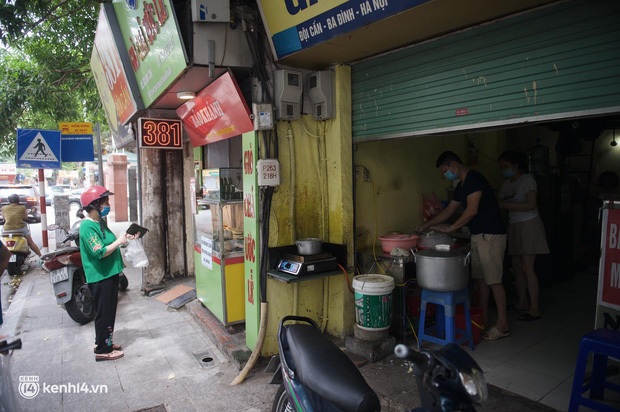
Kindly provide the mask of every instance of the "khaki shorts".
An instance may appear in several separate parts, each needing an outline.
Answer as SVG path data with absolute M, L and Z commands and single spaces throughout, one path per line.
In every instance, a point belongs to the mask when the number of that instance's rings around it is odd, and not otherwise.
M 471 247 L 472 251 L 471 256 L 472 278 L 477 279 L 483 278 L 486 285 L 492 285 L 502 283 L 504 254 L 506 249 L 507 235 L 487 234 L 477 234 L 471 236 Z

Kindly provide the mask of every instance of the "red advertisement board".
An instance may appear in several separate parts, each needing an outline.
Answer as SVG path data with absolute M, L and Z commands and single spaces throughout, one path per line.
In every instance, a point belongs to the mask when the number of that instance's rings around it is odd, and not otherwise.
M 235 80 L 228 71 L 199 92 L 197 96 L 177 109 L 177 114 L 182 119 L 183 124 L 193 146 L 196 147 L 222 140 L 254 130 L 253 122 L 250 118 L 250 111 Z
M 601 259 L 601 265 L 602 273 L 599 274 L 599 290 L 600 304 L 616 309 L 620 309 L 620 210 L 608 209 L 604 211 L 607 218 L 602 220 L 604 224 L 603 231 L 603 249 Z
M 112 31 L 103 7 L 101 7 L 94 42 L 94 46 L 103 67 L 106 83 L 111 93 L 119 120 L 121 124 L 125 124 L 133 114 L 137 113 L 137 107 L 136 103 L 133 99 L 125 72 L 122 63 L 121 58 L 115 44 Z

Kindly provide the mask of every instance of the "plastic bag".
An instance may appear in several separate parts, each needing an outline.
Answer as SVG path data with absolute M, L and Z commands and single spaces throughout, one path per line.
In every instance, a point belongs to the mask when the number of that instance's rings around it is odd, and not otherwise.
M 147 267 L 149 263 L 148 258 L 144 249 L 140 241 L 136 239 L 131 239 L 133 240 L 129 240 L 129 244 L 126 248 L 124 254 L 125 261 L 130 262 L 131 267 L 138 268 Z
M 435 194 L 432 192 L 432 197 L 428 199 L 422 193 L 422 215 L 424 222 L 426 222 L 433 218 L 436 215 L 442 211 L 442 207 L 441 202 L 437 199 Z

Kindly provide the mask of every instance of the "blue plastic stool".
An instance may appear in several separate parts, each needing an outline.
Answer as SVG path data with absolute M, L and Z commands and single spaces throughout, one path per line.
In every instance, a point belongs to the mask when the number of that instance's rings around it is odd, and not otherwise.
M 418 337 L 420 344 L 423 340 L 444 345 L 450 343 L 462 344 L 462 342 L 469 341 L 469 348 L 474 349 L 472 329 L 470 313 L 470 306 L 469 293 L 467 289 L 451 292 L 439 292 L 422 289 L 422 295 L 420 317 L 420 323 Z M 456 305 L 464 304 L 465 312 L 466 330 L 457 329 L 455 325 L 455 313 Z M 425 328 L 426 310 L 427 303 L 433 303 L 437 305 L 436 314 L 436 321 L 434 326 Z M 456 333 L 465 335 L 456 340 Z M 435 336 L 428 334 L 435 331 Z
M 599 411 L 616 411 L 619 409 L 600 403 L 595 399 L 602 400 L 604 396 L 604 390 L 607 388 L 615 391 L 620 392 L 620 385 L 613 384 L 606 381 L 607 363 L 607 358 L 610 357 L 620 360 L 620 332 L 615 331 L 608 329 L 597 329 L 583 336 L 581 340 L 575 371 L 569 407 L 569 412 L 577 412 L 580 405 Z M 589 353 L 593 352 L 592 378 L 588 384 L 583 385 Z M 585 398 L 582 394 L 590 389 L 590 398 Z

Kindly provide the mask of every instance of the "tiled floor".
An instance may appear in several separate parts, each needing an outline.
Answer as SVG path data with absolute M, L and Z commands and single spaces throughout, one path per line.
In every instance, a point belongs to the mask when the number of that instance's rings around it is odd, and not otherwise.
M 568 408 L 575 364 L 581 337 L 594 328 L 596 305 L 597 275 L 579 274 L 573 279 L 541 289 L 541 301 L 543 316 L 540 320 L 530 322 L 516 321 L 519 312 L 509 311 L 509 319 L 512 335 L 507 338 L 491 342 L 482 340 L 471 354 L 483 369 L 488 383 L 534 400 L 558 410 L 566 411 Z M 490 321 L 495 320 L 495 314 L 490 312 Z

